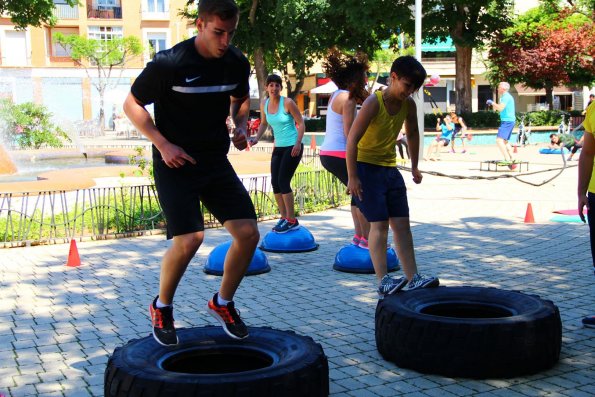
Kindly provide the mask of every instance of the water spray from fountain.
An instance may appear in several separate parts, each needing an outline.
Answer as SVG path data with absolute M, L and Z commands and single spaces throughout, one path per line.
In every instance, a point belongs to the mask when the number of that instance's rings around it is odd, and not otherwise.
M 5 140 L 8 136 L 6 129 L 6 122 L 0 118 L 0 175 L 9 175 L 17 173 L 17 168 L 15 164 L 11 158 L 6 147 Z

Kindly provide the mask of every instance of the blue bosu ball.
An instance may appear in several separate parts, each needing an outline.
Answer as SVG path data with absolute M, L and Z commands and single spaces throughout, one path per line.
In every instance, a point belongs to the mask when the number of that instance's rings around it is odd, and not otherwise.
M 203 270 L 207 274 L 220 276 L 223 275 L 224 263 L 225 257 L 230 247 L 232 242 L 228 241 L 219 245 L 212 250 L 208 257 Z M 266 256 L 261 250 L 257 248 L 254 254 L 246 273 L 247 276 L 260 274 L 269 272 L 271 269 L 268 263 L 268 260 Z
M 374 269 L 369 252 L 370 251 L 351 244 L 349 244 L 341 248 L 336 254 L 333 269 L 344 272 L 355 273 L 372 274 L 374 273 Z M 400 270 L 399 264 L 399 260 L 393 248 L 387 248 L 387 268 L 389 272 Z
M 277 233 L 272 231 L 266 234 L 260 246 L 261 249 L 265 251 L 276 252 L 283 252 L 290 253 L 312 251 L 317 249 L 318 245 L 309 230 L 303 226 L 300 225 L 299 229 L 291 230 L 285 233 Z

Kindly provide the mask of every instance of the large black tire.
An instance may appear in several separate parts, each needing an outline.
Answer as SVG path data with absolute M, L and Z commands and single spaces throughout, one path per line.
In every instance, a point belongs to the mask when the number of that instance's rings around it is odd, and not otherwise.
M 396 363 L 399 367 L 408 368 L 424 373 L 455 377 L 478 378 L 505 378 L 531 374 L 550 368 L 559 360 L 562 332 L 559 310 L 551 301 L 543 300 L 537 296 L 491 288 L 469 287 L 439 287 L 441 288 L 422 289 L 396 294 L 379 301 L 376 309 L 375 324 L 375 335 L 378 352 L 387 360 Z
M 321 346 L 308 337 L 301 336 L 291 332 L 275 330 L 270 328 L 249 328 L 250 337 L 240 341 L 229 338 L 220 327 L 178 329 L 179 344 L 174 347 L 164 347 L 155 342 L 152 337 L 132 341 L 122 347 L 117 348 L 109 359 L 105 373 L 104 390 L 105 397 L 140 396 L 144 397 L 159 396 L 190 396 L 213 397 L 236 396 L 260 397 L 275 396 L 329 396 L 328 362 Z

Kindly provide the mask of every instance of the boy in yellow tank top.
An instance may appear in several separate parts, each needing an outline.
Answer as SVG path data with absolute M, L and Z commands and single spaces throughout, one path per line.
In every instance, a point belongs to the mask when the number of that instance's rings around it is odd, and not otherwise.
M 404 56 L 396 59 L 392 65 L 389 80 L 389 87 L 368 97 L 357 115 L 348 135 L 346 156 L 348 173 L 348 191 L 354 196 L 361 211 L 370 223 L 369 246 L 370 254 L 378 282 L 378 293 L 380 297 L 398 292 L 439 285 L 438 278 L 419 274 L 415 259 L 413 242 L 409 219 L 409 210 L 404 180 L 396 166 L 396 138 L 404 123 L 410 150 L 413 181 L 417 184 L 421 183 L 422 175 L 418 168 L 419 146 L 419 135 L 416 105 L 411 95 L 421 87 L 427 75 L 422 65 L 412 56 Z M 394 241 L 399 259 L 406 277 L 391 278 L 387 273 L 386 252 L 389 224 L 393 231 Z

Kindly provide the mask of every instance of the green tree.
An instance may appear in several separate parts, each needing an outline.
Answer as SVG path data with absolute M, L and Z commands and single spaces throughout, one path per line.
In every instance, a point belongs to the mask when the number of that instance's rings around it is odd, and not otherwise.
M 466 112 L 471 110 L 471 63 L 473 49 L 479 49 L 496 33 L 511 25 L 512 9 L 513 0 L 425 0 L 423 4 L 423 19 L 422 26 L 425 40 L 431 42 L 443 41 L 450 36 L 456 48 L 456 56 L 455 61 L 456 69 L 455 88 L 457 93 L 456 104 L 456 112 Z
M 40 26 L 43 24 L 53 25 L 55 22 L 55 18 L 53 14 L 55 6 L 53 0 L 0 0 L 0 14 L 7 14 L 15 25 L 19 28 L 23 29 L 30 25 L 33 26 Z M 71 6 L 78 5 L 78 0 L 65 0 L 65 3 Z
M 10 18 L 17 28 L 24 29 L 28 26 L 40 26 L 44 24 L 53 25 L 57 22 L 54 16 L 54 0 L 0 0 L 0 14 L 7 14 Z M 78 0 L 64 0 L 67 5 L 74 6 L 78 5 Z
M 233 43 L 247 54 L 254 67 L 261 96 L 264 92 L 266 76 L 275 69 L 284 72 L 289 97 L 294 97 L 301 89 L 309 69 L 317 59 L 323 56 L 329 48 L 335 46 L 345 50 L 360 50 L 370 54 L 379 49 L 381 43 L 394 37 L 393 27 L 399 25 L 398 21 L 406 21 L 411 13 L 406 1 L 387 2 L 386 0 L 367 0 L 364 4 L 359 0 L 237 0 L 240 11 L 240 21 Z M 188 0 L 188 6 L 180 13 L 191 20 L 197 17 L 195 0 Z M 290 67 L 296 77 L 295 83 L 288 79 Z
M 53 147 L 61 147 L 64 140 L 71 141 L 65 131 L 51 121 L 52 114 L 42 105 L 29 102 L 17 104 L 8 99 L 0 100 L 0 119 L 4 120 L 3 140 L 16 144 L 19 148 L 32 148 L 37 149 L 45 145 Z
M 104 97 L 114 70 L 118 71 L 117 77 L 119 80 L 127 62 L 133 58 L 142 54 L 143 49 L 139 38 L 134 36 L 115 38 L 106 41 L 91 39 L 77 35 L 65 35 L 59 32 L 55 36 L 55 42 L 70 51 L 70 56 L 79 67 L 83 68 L 98 92 L 100 100 L 99 119 L 100 126 L 103 130 L 105 117 L 104 106 Z M 96 70 L 96 76 L 91 76 L 91 70 Z
M 493 83 L 499 80 L 506 80 L 512 83 L 519 83 L 534 89 L 544 89 L 550 110 L 553 109 L 553 88 L 563 84 L 574 86 L 591 85 L 595 83 L 595 67 L 593 61 L 595 57 L 595 44 L 592 39 L 595 35 L 595 23 L 584 15 L 570 9 L 554 10 L 542 5 L 541 7 L 531 10 L 517 19 L 512 27 L 505 30 L 493 40 L 489 54 L 489 71 L 488 76 Z

